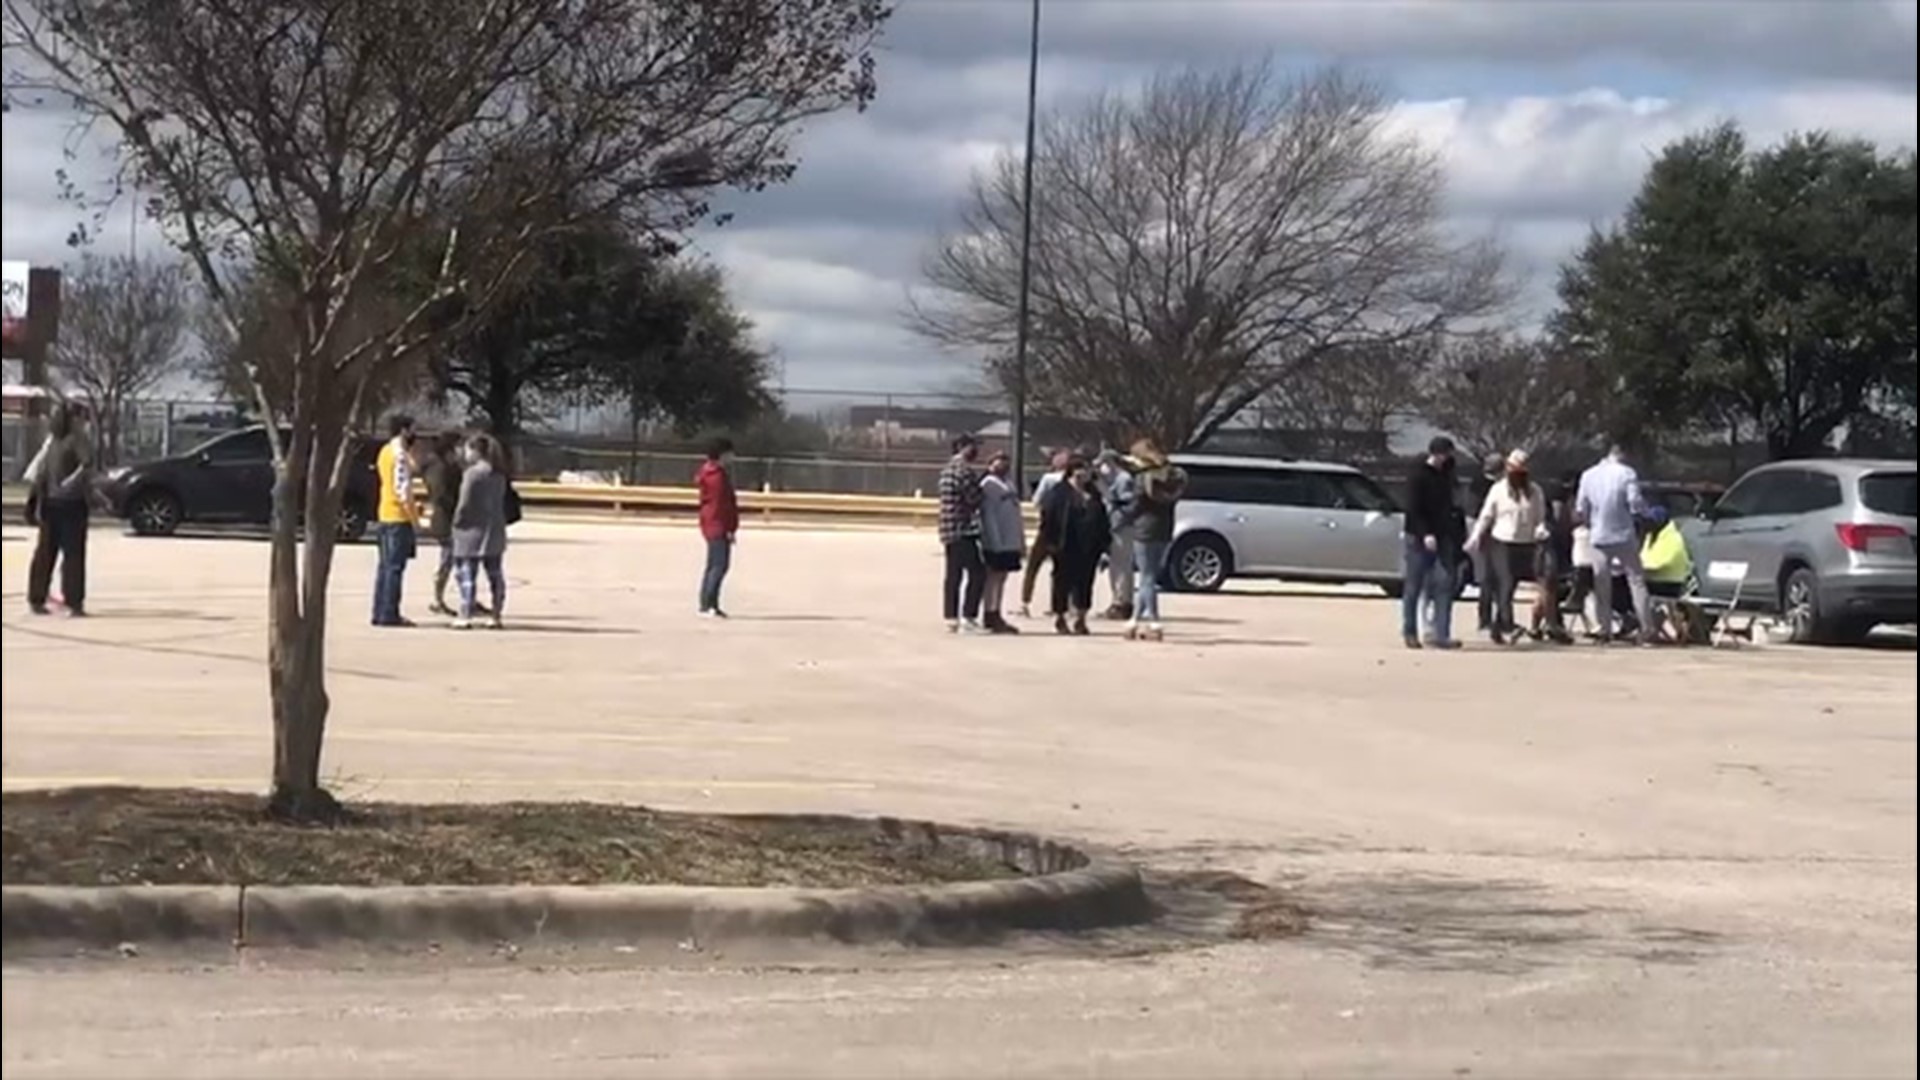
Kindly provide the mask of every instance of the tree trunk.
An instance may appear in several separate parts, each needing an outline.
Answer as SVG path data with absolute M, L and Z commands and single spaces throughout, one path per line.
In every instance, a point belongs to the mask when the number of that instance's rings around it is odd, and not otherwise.
M 351 448 L 337 431 L 338 425 L 318 425 L 329 434 L 315 441 L 312 424 L 297 424 L 274 488 L 270 582 L 269 688 L 274 730 L 274 762 L 269 814 L 284 820 L 313 823 L 336 821 L 343 809 L 320 782 L 320 768 L 330 701 L 325 685 L 327 596 L 340 489 L 344 474 L 338 459 Z M 303 523 L 306 543 L 299 542 Z

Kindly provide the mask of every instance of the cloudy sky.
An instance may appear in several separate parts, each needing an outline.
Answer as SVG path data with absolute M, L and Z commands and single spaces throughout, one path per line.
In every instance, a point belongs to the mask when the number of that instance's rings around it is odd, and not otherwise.
M 1042 107 L 1064 107 L 1100 88 L 1132 86 L 1158 67 L 1272 57 L 1283 66 L 1347 63 L 1384 81 L 1399 97 L 1399 120 L 1442 152 L 1450 170 L 1454 213 L 1463 229 L 1498 228 L 1533 283 L 1528 304 L 1537 312 L 1550 301 L 1552 268 L 1594 222 L 1619 214 L 1660 145 L 1721 118 L 1736 118 L 1759 140 L 1819 127 L 1910 147 L 1916 130 L 1915 0 L 1043 0 L 1041 81 Z M 945 389 L 967 379 L 969 360 L 936 352 L 901 328 L 899 313 L 933 235 L 950 221 L 970 171 L 1022 137 L 1028 11 L 1027 0 L 900 0 L 880 63 L 880 98 L 871 110 L 816 122 L 800 139 L 801 173 L 783 189 L 733 201 L 734 223 L 701 233 L 699 246 L 728 269 L 738 298 L 782 358 L 787 387 L 877 392 Z M 76 214 L 57 200 L 63 132 L 44 119 L 15 113 L 4 119 L 4 241 L 6 258 L 58 263 Z M 128 240 L 124 214 L 101 246 L 122 251 Z M 139 242 L 151 251 L 158 235 L 144 230 Z

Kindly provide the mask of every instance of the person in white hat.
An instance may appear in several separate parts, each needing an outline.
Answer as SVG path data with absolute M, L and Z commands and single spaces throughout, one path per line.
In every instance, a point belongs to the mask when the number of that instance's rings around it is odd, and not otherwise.
M 1494 611 L 1489 633 L 1495 644 L 1505 644 L 1519 633 L 1514 613 L 1514 599 L 1519 582 L 1535 580 L 1537 544 L 1546 538 L 1547 503 L 1543 490 L 1530 479 L 1528 453 L 1517 448 L 1505 458 L 1503 481 L 1493 486 L 1486 496 L 1468 540 L 1468 551 L 1485 550 L 1483 563 L 1488 569 L 1490 580 L 1483 586 L 1492 590 Z

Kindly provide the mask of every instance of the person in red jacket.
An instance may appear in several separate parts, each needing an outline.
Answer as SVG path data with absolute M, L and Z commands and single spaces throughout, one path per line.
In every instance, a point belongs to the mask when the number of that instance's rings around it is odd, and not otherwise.
M 708 448 L 705 460 L 696 474 L 699 502 L 699 523 L 706 546 L 706 562 L 699 593 L 699 612 L 702 617 L 726 618 L 720 603 L 721 589 L 730 567 L 732 550 L 740 519 L 737 496 L 730 473 L 730 466 L 733 456 L 733 443 L 725 438 L 717 438 Z

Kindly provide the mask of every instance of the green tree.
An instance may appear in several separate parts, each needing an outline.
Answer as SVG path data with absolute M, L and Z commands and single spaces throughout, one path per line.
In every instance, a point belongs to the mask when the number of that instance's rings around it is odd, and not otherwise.
M 1551 323 L 1560 342 L 1595 367 L 1599 384 L 1607 388 L 1607 423 L 1616 437 L 1740 430 L 1761 436 L 1776 458 L 1821 453 L 1851 425 L 1874 426 L 1910 399 L 1915 341 L 1915 161 L 1913 153 L 1883 154 L 1871 144 L 1818 133 L 1793 136 L 1774 148 L 1753 153 L 1740 129 L 1729 124 L 1682 140 L 1663 151 L 1621 223 L 1595 232 L 1561 275 L 1561 309 Z
M 869 101 L 874 91 L 872 46 L 888 11 L 875 0 L 4 0 L 7 101 L 52 101 L 119 137 L 120 185 L 154 193 L 150 208 L 198 272 L 200 286 L 239 340 L 245 338 L 247 276 L 264 275 L 266 296 L 285 298 L 288 336 L 271 350 L 252 352 L 248 383 L 272 433 L 276 471 L 270 573 L 268 681 L 274 732 L 271 809 L 294 818 L 328 817 L 339 809 L 319 780 L 326 719 L 326 627 L 335 524 L 353 456 L 348 432 L 368 422 L 372 404 L 464 319 L 481 317 L 513 283 L 521 264 L 546 235 L 588 222 L 618 221 L 632 235 L 673 234 L 706 217 L 716 188 L 758 189 L 792 175 L 791 136 L 803 119 Z M 426 246 L 439 252 L 425 289 L 398 279 L 407 252 Z M 258 370 L 265 356 L 283 365 L 277 374 Z
M 733 308 L 718 269 L 674 259 L 662 244 L 642 244 L 611 226 L 578 228 L 550 235 L 531 253 L 516 285 L 490 311 L 468 320 L 436 350 L 430 368 L 435 390 L 457 398 L 499 438 L 511 445 L 545 404 L 562 400 L 626 404 L 635 424 L 665 417 L 686 430 L 705 424 L 740 422 L 766 405 L 764 357 L 753 344 L 751 324 Z

